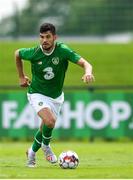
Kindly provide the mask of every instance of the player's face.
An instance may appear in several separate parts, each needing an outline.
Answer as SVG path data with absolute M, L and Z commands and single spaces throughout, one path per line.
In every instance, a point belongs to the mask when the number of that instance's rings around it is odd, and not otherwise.
M 53 35 L 50 31 L 46 31 L 48 32 L 40 33 L 40 44 L 41 44 L 43 49 L 47 51 L 51 50 L 52 49 L 54 45 L 54 41 L 56 40 L 56 35 Z

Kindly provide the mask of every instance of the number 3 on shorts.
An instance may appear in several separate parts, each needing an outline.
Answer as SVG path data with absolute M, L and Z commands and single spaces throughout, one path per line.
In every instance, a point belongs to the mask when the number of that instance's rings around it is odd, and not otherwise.
M 44 79 L 48 80 L 52 80 L 50 79 L 54 78 L 55 74 L 54 76 L 53 68 L 52 67 L 48 67 L 44 69 L 43 72 L 45 72 Z

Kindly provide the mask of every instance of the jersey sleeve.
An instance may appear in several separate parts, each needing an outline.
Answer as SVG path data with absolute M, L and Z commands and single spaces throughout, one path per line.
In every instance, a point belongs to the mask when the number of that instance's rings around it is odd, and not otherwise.
M 22 48 L 20 49 L 19 50 L 19 55 L 21 59 L 31 61 L 35 52 L 35 48 Z
M 81 57 L 81 56 L 71 49 L 67 47 L 66 49 L 65 47 L 65 51 L 67 59 L 68 60 L 74 63 L 77 63 Z

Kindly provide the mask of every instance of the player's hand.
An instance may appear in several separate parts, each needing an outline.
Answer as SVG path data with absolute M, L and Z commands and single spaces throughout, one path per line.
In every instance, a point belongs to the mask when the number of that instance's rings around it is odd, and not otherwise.
M 26 76 L 22 77 L 24 78 L 20 78 L 20 86 L 23 87 L 28 87 L 30 84 L 30 79 Z
M 95 79 L 93 75 L 94 74 L 84 74 L 82 78 L 83 82 L 87 83 L 95 81 Z

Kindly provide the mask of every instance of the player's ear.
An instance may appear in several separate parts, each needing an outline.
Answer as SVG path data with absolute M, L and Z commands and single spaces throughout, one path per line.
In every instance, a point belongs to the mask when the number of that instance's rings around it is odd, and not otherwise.
M 57 35 L 54 35 L 54 40 L 55 40 L 59 37 Z

